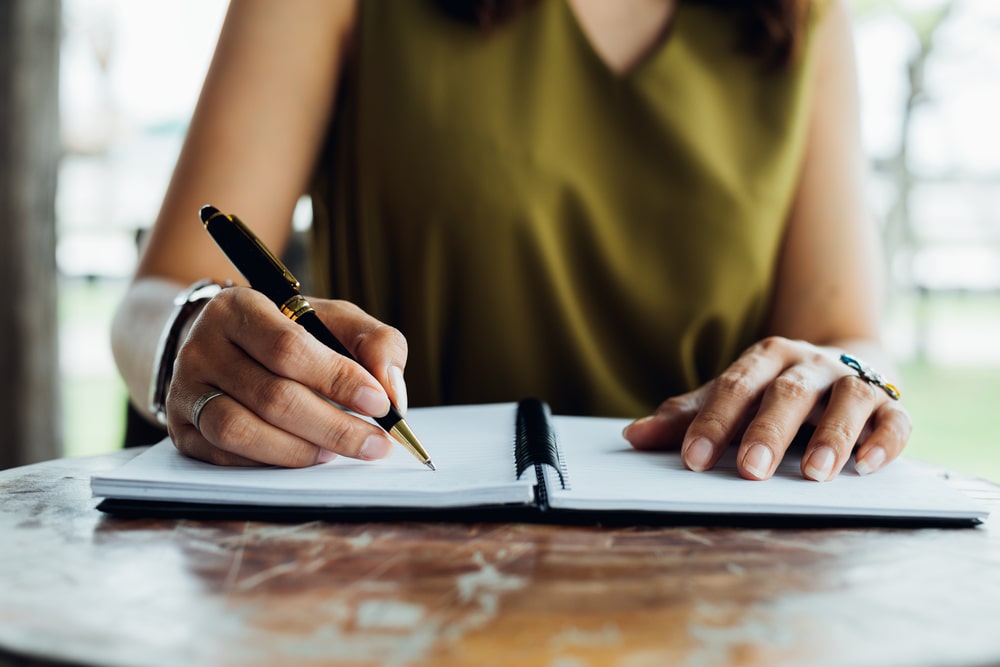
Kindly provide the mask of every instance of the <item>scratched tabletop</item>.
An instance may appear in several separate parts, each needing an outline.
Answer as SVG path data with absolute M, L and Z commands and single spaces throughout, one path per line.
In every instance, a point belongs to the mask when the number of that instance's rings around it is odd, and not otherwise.
M 127 451 L 95 457 L 57 460 L 0 472 L 0 665 L 259 666 L 286 665 L 546 665 L 551 667 L 674 665 L 1000 665 L 1000 487 L 972 478 L 956 482 L 991 508 L 994 516 L 980 527 L 962 529 L 662 527 L 553 526 L 522 524 L 362 523 L 283 523 L 112 518 L 99 512 L 89 490 L 89 475 L 117 467 L 136 453 Z

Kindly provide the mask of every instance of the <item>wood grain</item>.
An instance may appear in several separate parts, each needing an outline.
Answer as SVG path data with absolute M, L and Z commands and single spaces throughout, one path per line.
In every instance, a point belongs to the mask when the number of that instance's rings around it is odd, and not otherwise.
M 322 523 L 293 524 L 222 521 L 126 520 L 102 516 L 89 492 L 89 475 L 121 464 L 132 452 L 97 457 L 59 460 L 0 472 L 0 645 L 8 662 L 31 659 L 112 665 L 321 665 L 332 664 L 439 665 L 931 665 L 992 664 L 1000 662 L 1000 556 L 1000 488 L 979 480 L 959 482 L 995 510 L 989 524 L 972 529 L 759 529 L 712 527 L 606 528 L 514 524 Z

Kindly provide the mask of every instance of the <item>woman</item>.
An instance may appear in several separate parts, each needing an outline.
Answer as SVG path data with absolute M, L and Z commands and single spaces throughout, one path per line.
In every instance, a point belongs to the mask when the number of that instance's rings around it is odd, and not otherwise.
M 815 427 L 800 460 L 805 478 L 832 480 L 855 451 L 857 472 L 873 472 L 898 455 L 909 437 L 910 419 L 892 395 L 839 361 L 844 351 L 884 363 L 877 333 L 881 289 L 876 236 L 863 211 L 856 100 L 848 16 L 842 3 L 555 0 L 493 2 L 449 0 L 277 3 L 241 0 L 230 8 L 173 180 L 113 329 L 115 355 L 135 403 L 145 405 L 154 365 L 169 366 L 174 352 L 154 349 L 165 327 L 182 340 L 162 408 L 171 438 L 185 454 L 222 464 L 309 465 L 337 454 L 374 460 L 393 447 L 382 431 L 329 405 L 329 400 L 370 417 L 385 414 L 390 400 L 405 410 L 408 394 L 423 404 L 545 398 L 556 412 L 640 416 L 624 434 L 636 449 L 678 447 L 691 470 L 707 470 L 733 445 L 743 477 L 767 480 L 803 426 Z M 273 250 L 285 248 L 293 205 L 306 189 L 314 195 L 314 291 L 345 300 L 309 299 L 328 325 L 356 356 L 360 366 L 328 351 L 251 289 L 233 287 L 184 308 L 183 319 L 167 324 L 176 294 L 198 279 L 230 280 L 235 272 L 194 221 L 204 202 L 241 215 Z

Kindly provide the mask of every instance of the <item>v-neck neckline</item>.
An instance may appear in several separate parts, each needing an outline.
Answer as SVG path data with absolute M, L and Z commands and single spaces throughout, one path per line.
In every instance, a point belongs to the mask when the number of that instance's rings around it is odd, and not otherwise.
M 621 81 L 626 81 L 638 78 L 668 51 L 670 43 L 674 41 L 674 35 L 685 4 L 682 0 L 678 0 L 670 16 L 657 39 L 631 67 L 620 71 L 616 69 L 608 62 L 595 45 L 569 0 L 555 0 L 561 7 L 564 19 L 569 22 L 572 34 L 582 49 L 588 53 L 588 58 L 594 61 L 611 78 Z

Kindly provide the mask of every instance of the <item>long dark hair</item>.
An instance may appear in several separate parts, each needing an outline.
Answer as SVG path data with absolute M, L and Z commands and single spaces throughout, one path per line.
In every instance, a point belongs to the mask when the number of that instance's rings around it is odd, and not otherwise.
M 741 41 L 735 45 L 741 51 L 759 59 L 768 67 L 782 67 L 793 61 L 801 48 L 811 0 L 678 0 L 715 6 L 739 13 L 742 22 Z M 461 20 L 478 24 L 485 29 L 493 28 L 507 21 L 541 0 L 438 0 L 442 7 L 451 15 Z

